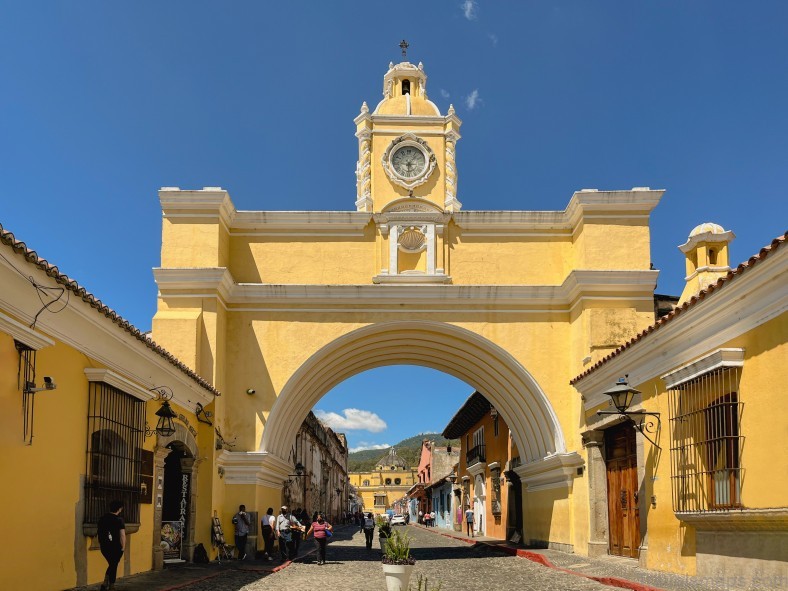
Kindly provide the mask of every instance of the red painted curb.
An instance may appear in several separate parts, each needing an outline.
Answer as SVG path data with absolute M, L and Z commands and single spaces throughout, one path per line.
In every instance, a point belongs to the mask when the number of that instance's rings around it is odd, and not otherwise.
M 666 591 L 666 590 L 645 584 L 616 577 L 600 577 L 589 575 L 579 572 L 555 566 L 547 557 L 539 553 L 507 546 L 499 546 L 482 541 L 477 541 L 472 538 L 463 538 L 451 534 L 435 531 L 433 533 L 449 538 L 462 541 L 471 544 L 483 544 L 503 553 L 526 559 L 551 569 L 596 581 L 604 585 L 634 591 Z M 431 531 L 431 529 L 420 525 L 416 526 L 427 531 Z

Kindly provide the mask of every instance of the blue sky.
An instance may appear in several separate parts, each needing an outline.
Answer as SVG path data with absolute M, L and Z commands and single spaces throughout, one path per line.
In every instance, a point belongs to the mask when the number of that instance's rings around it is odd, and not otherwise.
M 563 210 L 575 189 L 625 189 L 642 185 L 668 190 L 652 217 L 652 260 L 660 273 L 658 292 L 679 294 L 683 280 L 683 259 L 676 247 L 699 222 L 712 221 L 734 231 L 733 261 L 744 260 L 786 229 L 788 163 L 788 5 L 783 1 L 554 1 L 246 2 L 2 2 L 0 57 L 3 85 L 0 98 L 0 223 L 142 329 L 149 329 L 157 292 L 151 272 L 160 258 L 160 211 L 156 190 L 162 186 L 228 188 L 237 209 L 353 210 L 357 148 L 352 121 L 362 102 L 377 103 L 388 62 L 401 59 L 397 45 L 404 36 L 410 43 L 409 59 L 426 64 L 429 97 L 444 111 L 452 102 L 464 123 L 457 154 L 460 199 L 466 209 Z M 351 444 L 395 442 L 414 431 L 390 409 L 372 410 L 360 375 L 355 393 L 329 394 L 317 408 L 340 414 L 346 407 L 378 412 L 389 427 L 381 432 L 349 431 Z M 469 391 L 463 390 L 434 413 L 434 427 L 442 427 Z M 436 389 L 455 392 L 459 385 L 449 377 L 431 382 Z M 401 369 L 395 381 L 407 385 L 410 370 Z

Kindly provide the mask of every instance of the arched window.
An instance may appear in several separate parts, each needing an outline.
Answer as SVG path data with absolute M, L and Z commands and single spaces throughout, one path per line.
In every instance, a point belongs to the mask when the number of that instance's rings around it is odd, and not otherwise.
M 364 480 L 363 482 L 363 486 L 370 486 L 370 481 L 368 480 Z
M 714 249 L 709 249 L 708 253 L 709 263 L 711 265 L 716 265 L 717 263 L 717 251 Z
M 394 484 L 396 485 L 400 485 L 401 483 L 401 479 L 399 478 L 395 478 L 394 480 Z
M 406 79 L 402 81 L 402 95 L 406 95 L 410 94 L 410 81 Z
M 386 478 L 385 480 L 385 484 L 387 485 L 391 485 L 391 480 L 390 478 Z

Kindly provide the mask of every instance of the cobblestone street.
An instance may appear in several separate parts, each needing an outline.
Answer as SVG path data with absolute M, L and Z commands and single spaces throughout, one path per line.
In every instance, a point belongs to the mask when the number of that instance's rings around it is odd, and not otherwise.
M 474 591 L 481 588 L 501 590 L 597 590 L 609 588 L 587 579 L 555 571 L 529 561 L 502 554 L 493 549 L 482 546 L 473 547 L 466 543 L 409 526 L 406 530 L 412 539 L 412 554 L 417 560 L 411 584 L 415 590 L 419 574 L 426 576 L 431 587 L 441 584 L 443 591 Z M 278 572 L 266 575 L 243 569 L 228 570 L 215 577 L 180 588 L 187 591 L 261 591 L 265 590 L 316 591 L 328 588 L 350 591 L 386 590 L 380 559 L 380 549 L 367 550 L 364 546 L 364 536 L 356 530 L 349 529 L 337 533 L 327 549 L 327 563 L 321 567 L 316 564 L 312 554 Z M 310 540 L 303 548 L 312 549 Z

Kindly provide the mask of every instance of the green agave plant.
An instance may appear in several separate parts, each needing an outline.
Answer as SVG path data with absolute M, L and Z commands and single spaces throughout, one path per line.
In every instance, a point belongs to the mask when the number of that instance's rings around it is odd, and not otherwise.
M 410 565 L 415 564 L 415 559 L 410 556 L 410 538 L 406 534 L 402 534 L 398 531 L 394 531 L 389 538 L 384 547 L 383 563 L 395 565 Z

